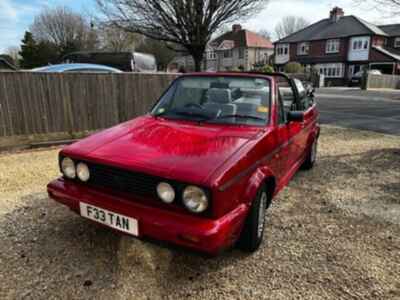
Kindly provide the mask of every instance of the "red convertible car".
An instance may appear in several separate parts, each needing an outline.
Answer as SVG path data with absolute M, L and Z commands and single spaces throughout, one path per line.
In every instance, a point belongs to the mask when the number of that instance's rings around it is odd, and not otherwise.
M 153 108 L 150 113 L 98 133 L 66 147 L 59 154 L 59 165 L 63 176 L 48 184 L 48 192 L 51 198 L 67 206 L 85 218 L 134 236 L 167 241 L 214 255 L 235 244 L 247 251 L 258 250 L 263 237 L 266 212 L 274 196 L 285 186 L 300 167 L 310 169 L 316 160 L 318 138 L 320 131 L 317 111 L 312 92 L 306 91 L 300 80 L 290 78 L 283 74 L 229 73 L 199 73 L 180 76 L 173 82 Z

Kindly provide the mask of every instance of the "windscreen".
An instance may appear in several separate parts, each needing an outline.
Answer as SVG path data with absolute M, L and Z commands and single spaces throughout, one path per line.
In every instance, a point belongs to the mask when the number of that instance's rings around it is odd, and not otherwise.
M 162 116 L 168 118 L 221 123 L 237 124 L 260 125 L 264 125 L 269 122 L 270 100 L 270 80 L 261 78 L 234 76 L 190 76 L 179 79 L 172 85 L 152 111 L 152 115 Z

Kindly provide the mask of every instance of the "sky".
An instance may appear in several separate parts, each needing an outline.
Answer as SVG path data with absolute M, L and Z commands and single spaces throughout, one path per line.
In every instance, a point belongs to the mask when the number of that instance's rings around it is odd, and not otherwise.
M 332 7 L 337 6 L 342 7 L 347 15 L 353 14 L 370 22 L 378 24 L 396 23 L 400 23 L 400 16 L 390 18 L 383 13 L 371 8 L 371 5 L 357 5 L 351 0 L 270 0 L 269 4 L 258 14 L 243 22 L 243 26 L 247 29 L 255 31 L 263 30 L 267 30 L 272 33 L 277 23 L 284 17 L 288 15 L 302 16 L 312 23 L 321 20 L 319 19 L 327 18 Z M 0 53 L 4 52 L 8 47 L 15 46 L 19 46 L 24 33 L 28 29 L 34 18 L 43 8 L 61 5 L 67 6 L 75 11 L 87 14 L 91 14 L 96 11 L 95 0 L 71 0 L 67 1 L 57 0 L 0 0 Z

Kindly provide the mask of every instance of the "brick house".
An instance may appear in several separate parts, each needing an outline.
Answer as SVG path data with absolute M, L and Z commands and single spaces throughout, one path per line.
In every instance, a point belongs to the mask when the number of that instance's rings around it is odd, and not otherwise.
M 325 75 L 326 81 L 333 85 L 339 85 L 346 84 L 349 78 L 354 74 L 365 68 L 378 69 L 387 74 L 400 74 L 400 24 L 377 26 L 354 16 L 345 16 L 342 8 L 336 7 L 330 12 L 330 16 L 274 43 L 275 47 L 275 64 L 277 69 L 281 70 L 289 62 L 298 62 L 307 68 L 314 68 L 320 73 Z
M 246 70 L 250 70 L 256 65 L 264 65 L 269 63 L 271 57 L 274 52 L 274 47 L 271 41 L 251 31 L 243 29 L 241 25 L 237 24 L 232 26 L 232 30 L 218 37 L 210 42 L 207 47 L 202 64 L 202 69 L 205 71 L 226 71 L 238 69 Z M 188 70 L 194 70 L 194 62 L 190 56 L 184 55 L 185 56 L 176 57 L 170 65 L 178 69 L 182 67 Z

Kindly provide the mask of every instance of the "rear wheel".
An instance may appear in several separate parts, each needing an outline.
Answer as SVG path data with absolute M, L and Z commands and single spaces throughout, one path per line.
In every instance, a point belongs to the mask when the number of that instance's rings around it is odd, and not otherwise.
M 317 157 L 318 139 L 316 138 L 311 146 L 306 159 L 302 166 L 303 169 L 307 170 L 312 169 L 317 159 Z
M 245 224 L 240 237 L 238 243 L 239 248 L 247 252 L 255 252 L 259 247 L 262 241 L 264 232 L 266 211 L 268 207 L 268 194 L 266 188 L 262 187 L 258 192 L 255 199 L 254 199 L 249 213 L 245 222 Z

